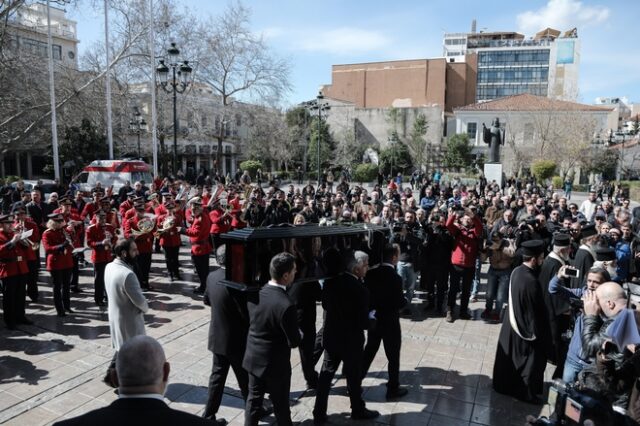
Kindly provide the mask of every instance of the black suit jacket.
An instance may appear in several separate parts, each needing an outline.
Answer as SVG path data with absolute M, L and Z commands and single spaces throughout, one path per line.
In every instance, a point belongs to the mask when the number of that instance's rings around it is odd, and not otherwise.
M 250 324 L 246 350 L 242 366 L 250 373 L 261 378 L 291 375 L 290 355 L 291 349 L 299 345 L 301 338 L 296 316 L 296 308 L 284 290 L 274 286 L 266 284 L 260 291 L 258 304 L 249 302 L 248 307 L 250 318 Z
M 245 352 L 249 323 L 246 294 L 242 292 L 219 283 L 225 276 L 225 269 L 219 268 L 210 273 L 207 279 L 207 287 L 204 299 L 204 303 L 211 306 L 211 317 L 208 340 L 208 348 L 212 353 L 220 354 L 232 359 L 242 360 Z
M 168 406 L 162 401 L 151 398 L 128 398 L 126 399 L 118 399 L 106 407 L 91 411 L 81 416 L 55 423 L 55 425 L 60 426 L 90 425 L 95 426 L 138 426 L 146 424 L 155 426 L 172 425 L 211 425 L 211 422 L 195 415 L 173 409 Z
M 45 212 L 44 211 L 44 203 L 37 204 L 32 201 L 27 204 L 26 207 L 27 213 L 38 226 L 41 227 L 44 225 Z
M 364 283 L 370 294 L 370 309 L 376 311 L 377 328 L 382 329 L 389 325 L 395 324 L 399 322 L 399 310 L 404 307 L 407 301 L 403 293 L 402 280 L 393 266 L 386 264 L 381 264 L 380 266 L 370 269 L 365 278 Z
M 364 284 L 352 275 L 347 273 L 343 273 L 337 277 L 326 280 L 322 291 L 322 304 L 325 311 L 325 319 L 323 335 L 323 342 L 324 348 L 331 352 L 342 354 L 355 351 L 362 351 L 364 343 L 364 332 L 368 327 L 369 293 Z
M 292 284 L 288 291 L 288 295 L 296 307 L 298 323 L 302 330 L 311 328 L 315 329 L 316 317 L 316 302 L 320 300 L 321 294 L 321 289 L 318 281 L 303 282 L 305 281 Z

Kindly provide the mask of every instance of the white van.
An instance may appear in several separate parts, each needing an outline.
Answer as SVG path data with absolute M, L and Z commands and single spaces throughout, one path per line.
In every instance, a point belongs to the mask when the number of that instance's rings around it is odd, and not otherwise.
M 120 188 L 128 181 L 133 185 L 136 181 L 143 181 L 148 185 L 152 182 L 151 167 L 143 161 L 123 159 L 124 160 L 98 160 L 94 161 L 84 168 L 77 178 L 78 189 L 83 192 L 89 192 L 95 187 L 97 182 L 100 182 L 103 188 L 106 189 L 113 185 L 113 192 L 117 193 Z

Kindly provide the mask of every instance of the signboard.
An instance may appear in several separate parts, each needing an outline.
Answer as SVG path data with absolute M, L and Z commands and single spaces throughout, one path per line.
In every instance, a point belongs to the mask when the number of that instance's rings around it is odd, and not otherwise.
M 557 57 L 556 64 L 574 64 L 574 50 L 575 40 L 556 40 L 557 46 Z
M 494 181 L 500 184 L 501 188 L 503 185 L 502 176 L 502 172 L 503 168 L 501 163 L 484 163 L 484 175 L 487 181 L 487 184 L 491 184 Z

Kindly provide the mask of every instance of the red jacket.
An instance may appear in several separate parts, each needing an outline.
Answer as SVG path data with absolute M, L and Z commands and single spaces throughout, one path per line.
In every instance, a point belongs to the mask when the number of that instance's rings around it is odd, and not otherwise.
M 38 225 L 30 218 L 26 217 L 24 222 L 24 226 L 25 230 L 32 230 L 32 234 L 28 239 L 33 243 L 40 243 L 40 229 Z M 27 261 L 33 261 L 39 259 L 39 250 L 34 250 L 31 244 L 27 245 L 21 243 L 20 245 L 24 246 L 27 250 L 24 251 L 23 254 L 26 258 Z M 13 224 L 18 226 L 19 222 L 17 221 Z
M 193 218 L 193 222 L 190 227 L 186 231 L 186 235 L 190 236 L 191 250 L 192 254 L 197 256 L 210 254 L 212 250 L 210 239 L 209 232 L 211 226 L 209 218 L 204 212 L 197 217 Z
M 447 218 L 446 226 L 455 241 L 455 247 L 452 253 L 451 258 L 452 264 L 458 266 L 465 268 L 475 267 L 475 261 L 478 255 L 480 239 L 482 238 L 482 223 L 478 215 L 474 216 L 472 228 L 459 227 L 454 224 L 457 215 L 453 214 Z
M 83 210 L 80 215 L 83 221 L 85 218 L 92 219 L 95 213 L 100 207 L 98 203 L 94 202 L 89 202 L 84 206 Z
M 231 223 L 232 219 L 230 215 L 225 215 L 225 210 L 218 207 L 211 210 L 209 214 L 210 224 L 211 222 L 209 233 L 212 234 L 222 234 L 231 231 Z
M 133 208 L 133 203 L 131 202 L 127 199 L 120 204 L 119 209 L 120 216 L 121 216 L 123 220 L 124 222 L 126 212 L 130 209 Z
M 17 255 L 17 261 L 18 275 L 24 275 L 29 273 L 28 262 L 28 257 L 29 253 L 34 251 L 30 248 L 21 243 L 17 243 L 15 248 Z
M 180 235 L 177 228 L 182 226 L 182 219 L 180 213 L 176 212 L 174 214 L 175 219 L 174 222 L 174 226 L 170 228 L 166 231 L 160 234 L 160 245 L 163 247 L 179 247 L 181 243 Z M 157 217 L 156 225 L 159 231 L 162 228 L 163 223 L 168 214 L 164 214 Z
M 108 263 L 113 259 L 111 248 L 105 249 L 103 242 L 105 240 L 107 231 L 111 236 L 110 240 L 112 248 L 116 243 L 118 238 L 116 233 L 116 229 L 111 225 L 106 223 L 101 226 L 93 224 L 88 227 L 86 231 L 86 241 L 88 246 L 92 249 L 91 256 L 91 261 L 93 264 L 100 263 Z
M 13 232 L 8 232 L 6 233 L 0 230 L 0 278 L 5 278 L 19 275 L 19 272 L 17 259 L 19 255 L 16 249 L 17 244 L 11 243 L 11 239 L 15 236 Z
M 136 243 L 139 252 L 143 254 L 152 253 L 153 249 L 154 231 L 156 230 L 155 223 L 151 231 L 137 236 L 133 236 L 133 231 L 139 231 L 138 223 L 141 219 L 138 215 L 136 215 L 124 223 L 124 234 L 125 238 L 129 238 L 133 237 Z M 143 217 L 146 219 L 153 221 L 154 220 L 149 218 Z
M 72 254 L 73 248 L 66 244 L 67 240 L 62 229 L 57 230 L 47 229 L 42 236 L 42 242 L 46 256 L 46 268 L 48 271 L 57 270 L 69 269 L 73 267 L 73 258 Z

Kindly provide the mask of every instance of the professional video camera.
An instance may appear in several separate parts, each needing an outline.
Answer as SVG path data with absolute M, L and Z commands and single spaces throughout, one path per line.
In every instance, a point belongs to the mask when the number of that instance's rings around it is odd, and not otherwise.
M 529 425 L 584 425 L 586 420 L 591 420 L 594 425 L 612 425 L 616 424 L 616 414 L 613 410 L 611 404 L 602 396 L 590 389 L 580 388 L 574 385 L 566 383 L 560 379 L 556 379 L 549 389 L 548 402 L 553 411 L 550 417 L 541 416 L 537 418 L 530 416 L 526 419 Z

